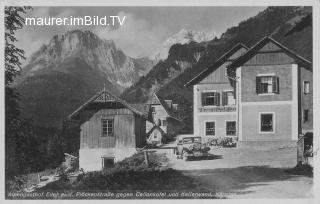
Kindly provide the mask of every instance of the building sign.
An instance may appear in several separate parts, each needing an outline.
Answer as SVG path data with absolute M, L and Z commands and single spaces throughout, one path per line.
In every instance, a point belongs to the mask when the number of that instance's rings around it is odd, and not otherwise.
M 236 111 L 236 107 L 232 106 L 228 106 L 226 107 L 223 106 L 219 107 L 201 107 L 199 108 L 199 112 L 234 112 Z

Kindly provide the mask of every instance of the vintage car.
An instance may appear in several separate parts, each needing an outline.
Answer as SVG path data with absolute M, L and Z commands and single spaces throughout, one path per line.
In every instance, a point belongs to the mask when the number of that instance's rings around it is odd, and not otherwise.
M 180 158 L 185 160 L 186 162 L 189 158 L 194 157 L 206 157 L 206 159 L 209 155 L 208 153 L 210 150 L 210 146 L 209 148 L 206 144 L 202 144 L 201 139 L 201 137 L 199 136 L 185 135 L 187 136 L 181 136 L 177 138 L 177 144 L 175 148 L 174 147 L 174 152 L 177 156 L 177 158 Z

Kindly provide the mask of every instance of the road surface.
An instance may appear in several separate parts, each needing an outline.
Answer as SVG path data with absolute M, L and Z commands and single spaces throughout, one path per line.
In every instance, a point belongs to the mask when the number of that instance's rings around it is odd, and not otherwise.
M 214 149 L 210 152 L 215 155 L 209 160 L 199 160 L 185 161 L 178 159 L 173 153 L 172 145 L 168 145 L 156 150 L 160 153 L 165 153 L 169 159 L 169 167 L 173 168 L 180 171 L 185 175 L 195 178 L 201 185 L 210 191 L 215 192 L 219 195 L 228 198 L 312 198 L 312 194 L 313 178 L 302 175 L 295 175 L 285 170 L 292 168 L 296 165 L 296 148 L 290 148 L 275 149 L 267 151 L 260 151 L 234 148 L 230 149 Z

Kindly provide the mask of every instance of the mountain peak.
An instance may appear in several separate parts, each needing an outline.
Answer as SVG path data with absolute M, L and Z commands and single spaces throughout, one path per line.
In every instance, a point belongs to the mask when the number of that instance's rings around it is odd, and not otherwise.
M 155 50 L 149 57 L 151 59 L 157 61 L 167 58 L 170 47 L 175 44 L 186 44 L 192 42 L 190 41 L 199 42 L 209 41 L 215 38 L 216 36 L 217 35 L 213 32 L 208 32 L 208 33 L 201 31 L 197 31 L 189 29 L 183 28 L 175 34 L 168 38 L 162 43 L 160 47 Z
M 140 61 L 126 56 L 122 50 L 117 48 L 113 40 L 107 40 L 99 38 L 96 34 L 90 31 L 78 30 L 72 30 L 60 35 L 54 35 L 48 44 L 44 45 L 32 55 L 28 64 L 23 70 L 25 76 L 32 76 L 35 74 L 45 72 L 49 70 L 54 70 L 62 72 L 66 72 L 66 69 L 60 65 L 71 60 L 69 59 L 80 59 L 88 65 L 88 66 L 104 75 L 108 81 L 120 87 L 120 90 L 132 85 L 140 76 L 145 74 L 149 70 L 150 66 L 148 63 L 143 63 Z
M 48 43 L 40 47 L 32 56 L 26 66 L 22 70 L 22 74 L 15 80 L 15 85 L 23 94 L 21 97 L 22 111 L 23 115 L 34 120 L 35 124 L 46 126 L 59 126 L 63 118 L 80 104 L 96 93 L 105 83 L 108 90 L 114 94 L 119 95 L 121 91 L 135 83 L 138 79 L 149 71 L 152 65 L 151 61 L 146 59 L 134 59 L 128 56 L 120 49 L 116 48 L 115 43 L 111 40 L 105 40 L 100 38 L 91 31 L 73 30 L 60 35 L 54 35 Z
M 214 32 L 209 32 L 197 31 L 189 29 L 183 28 L 176 34 L 171 37 L 172 38 L 181 39 L 179 40 L 185 39 L 189 39 L 191 41 L 200 42 L 212 40 L 216 35 Z

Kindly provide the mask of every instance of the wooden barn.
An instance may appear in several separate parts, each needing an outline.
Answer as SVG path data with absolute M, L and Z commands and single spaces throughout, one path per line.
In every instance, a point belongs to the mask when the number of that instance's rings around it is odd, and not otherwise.
M 98 93 L 81 106 L 68 117 L 73 120 L 78 120 L 80 124 L 80 139 L 79 162 L 79 167 L 84 169 L 86 171 L 92 171 L 101 170 L 135 153 L 137 148 L 141 148 L 145 146 L 146 140 L 146 116 L 143 105 L 136 105 L 130 104 L 115 96 L 109 92 L 105 89 Z

